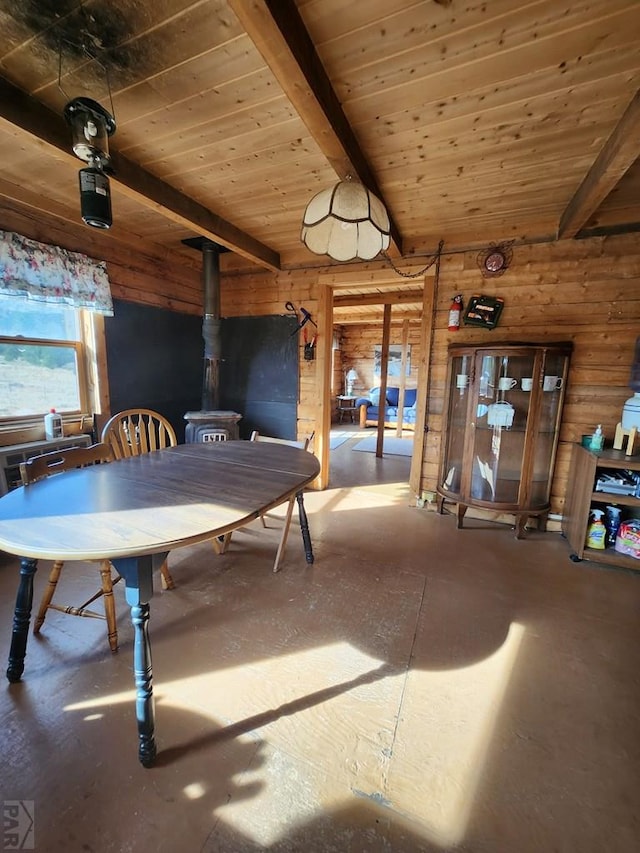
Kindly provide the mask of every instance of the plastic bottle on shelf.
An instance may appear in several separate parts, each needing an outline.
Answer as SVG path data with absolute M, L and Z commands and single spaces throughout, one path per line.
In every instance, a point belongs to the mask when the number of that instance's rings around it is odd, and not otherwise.
M 601 424 L 598 424 L 591 438 L 590 449 L 597 452 L 603 449 L 604 442 L 604 438 Z
M 606 529 L 602 519 L 604 511 L 597 509 L 591 510 L 592 520 L 587 529 L 586 544 L 588 548 L 604 550 L 606 546 Z
M 62 419 L 61 415 L 57 413 L 55 408 L 51 408 L 49 412 L 44 418 L 45 434 L 46 439 L 53 439 L 62 437 L 63 433 Z
M 606 508 L 605 520 L 606 536 L 606 547 L 614 547 L 617 533 L 621 522 L 621 509 L 616 506 L 607 505 Z

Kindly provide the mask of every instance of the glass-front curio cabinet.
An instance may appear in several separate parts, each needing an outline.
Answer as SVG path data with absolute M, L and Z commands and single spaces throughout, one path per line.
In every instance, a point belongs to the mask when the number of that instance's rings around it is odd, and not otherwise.
M 545 528 L 549 509 L 550 492 L 571 350 L 571 343 L 553 344 L 496 344 L 489 346 L 452 345 L 449 350 L 442 451 L 438 489 L 438 508 L 442 513 L 444 501 L 456 502 L 459 529 L 468 506 L 479 507 L 516 515 L 516 537 L 521 539 L 528 517 L 536 517 L 539 527 Z

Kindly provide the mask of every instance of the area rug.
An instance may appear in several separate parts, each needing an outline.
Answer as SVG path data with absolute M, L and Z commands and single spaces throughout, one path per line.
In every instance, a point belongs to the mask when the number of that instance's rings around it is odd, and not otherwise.
M 385 437 L 383 445 L 383 455 L 387 454 L 391 455 L 412 456 L 413 440 L 409 438 Z M 373 435 L 365 438 L 358 442 L 352 449 L 357 451 L 376 452 L 377 436 Z
M 337 433 L 335 434 L 331 434 L 330 439 L 330 449 L 334 449 L 340 446 L 349 439 L 348 438 L 354 433 Z

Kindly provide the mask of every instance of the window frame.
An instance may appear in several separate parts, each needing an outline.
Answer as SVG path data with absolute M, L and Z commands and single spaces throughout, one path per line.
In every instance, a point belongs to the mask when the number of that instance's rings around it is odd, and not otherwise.
M 80 415 L 87 412 L 88 396 L 86 377 L 84 347 L 82 341 L 32 338 L 24 336 L 9 337 L 0 335 L 0 345 L 29 346 L 48 347 L 67 350 L 71 349 L 75 351 L 78 391 L 80 407 L 76 409 L 71 409 L 60 413 L 64 415 Z M 44 417 L 45 412 L 35 412 L 23 415 L 4 416 L 0 415 L 0 423 L 20 421 L 30 421 Z
M 76 354 L 77 376 L 80 405 L 80 409 L 61 413 L 65 427 L 65 434 L 85 431 L 93 421 L 95 414 L 108 409 L 108 394 L 106 370 L 106 347 L 104 335 L 104 317 L 84 308 L 76 308 L 78 335 L 78 340 L 41 339 L 36 337 L 0 335 L 0 343 L 73 348 Z M 0 416 L 0 447 L 17 441 L 36 440 L 44 435 L 43 419 L 45 412 L 31 415 Z

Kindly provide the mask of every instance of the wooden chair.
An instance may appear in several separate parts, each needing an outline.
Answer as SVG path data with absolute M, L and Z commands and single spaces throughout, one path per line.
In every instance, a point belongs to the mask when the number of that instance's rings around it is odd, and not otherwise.
M 161 415 L 149 409 L 129 409 L 118 413 L 109 419 L 102 430 L 101 441 L 110 446 L 116 459 L 140 455 L 149 452 L 175 446 L 177 442 L 175 431 L 167 419 Z
M 117 652 L 118 644 L 113 586 L 120 580 L 120 575 L 112 576 L 112 566 L 109 560 L 100 560 L 101 589 L 79 606 L 59 605 L 52 602 L 65 561 L 54 561 L 50 574 L 47 587 L 43 595 L 33 630 L 34 634 L 38 634 L 45 620 L 47 610 L 51 609 L 71 615 L 103 619 L 107 621 L 108 640 L 112 652 Z M 72 448 L 42 454 L 20 464 L 20 472 L 22 484 L 27 487 L 38 480 L 70 470 L 99 463 L 111 462 L 114 458 L 110 447 L 104 444 L 96 444 L 86 448 Z M 99 613 L 87 607 L 101 597 L 103 598 L 104 613 Z
M 110 447 L 115 459 L 119 459 L 136 456 L 177 445 L 176 433 L 169 421 L 160 414 L 152 410 L 141 408 L 124 410 L 112 416 L 103 427 L 100 441 Z M 175 585 L 165 560 L 161 568 L 162 587 L 168 590 L 174 589 Z
M 278 572 L 288 537 L 295 502 L 298 501 L 300 517 L 306 554 L 308 562 L 313 562 L 313 557 L 308 530 L 308 524 L 301 491 L 289 499 L 285 516 L 284 524 L 273 567 L 273 573 Z M 312 443 L 314 437 L 314 433 L 304 439 L 302 443 L 261 436 L 255 429 L 251 434 L 250 441 L 264 441 L 289 445 L 300 446 L 303 450 L 308 450 Z M 214 546 L 218 554 L 224 554 L 231 539 L 232 533 L 228 533 L 214 541 Z M 264 515 L 260 516 L 263 527 L 267 527 Z

